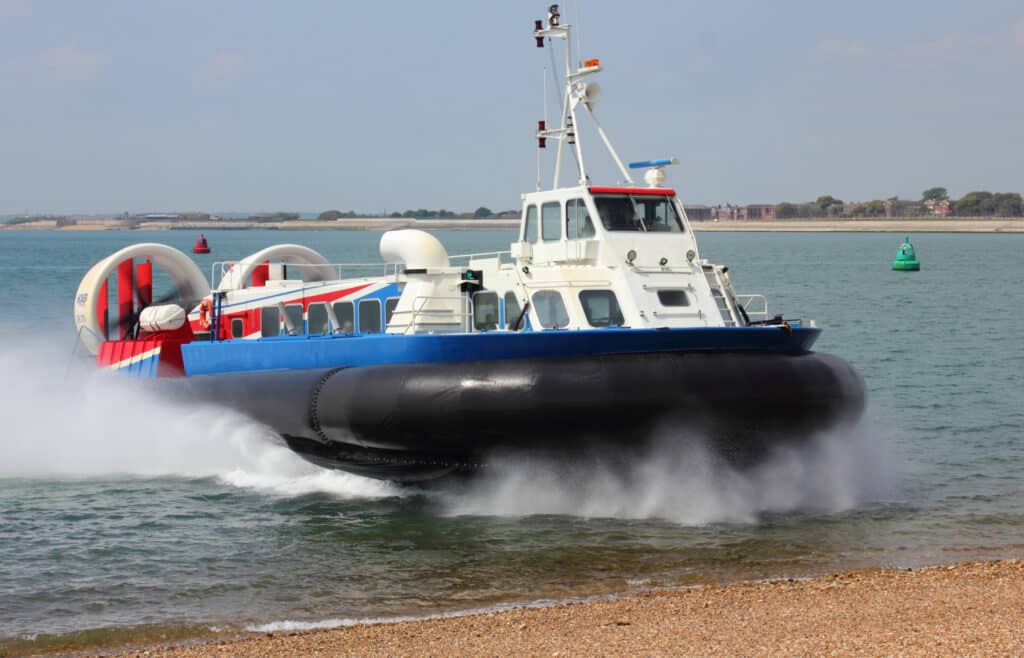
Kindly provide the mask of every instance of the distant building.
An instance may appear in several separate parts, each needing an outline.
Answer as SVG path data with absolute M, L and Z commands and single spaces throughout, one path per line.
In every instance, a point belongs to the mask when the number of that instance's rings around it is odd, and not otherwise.
M 950 200 L 946 199 L 936 201 L 930 199 L 923 202 L 930 215 L 941 217 L 946 217 L 950 215 L 952 211 L 952 206 Z
M 729 204 L 724 205 L 720 205 L 710 209 L 710 214 L 713 219 L 727 220 L 776 220 L 775 204 L 750 204 L 743 206 L 736 206 Z
M 714 220 L 734 220 L 738 218 L 738 207 L 727 204 L 725 205 L 719 205 L 711 208 L 711 215 Z
M 712 213 L 713 209 L 709 206 L 703 205 L 685 205 L 684 208 L 687 218 L 694 221 L 704 221 L 713 219 Z
M 775 204 L 748 204 L 740 209 L 741 213 L 741 219 L 752 220 L 772 220 L 776 219 L 775 208 Z

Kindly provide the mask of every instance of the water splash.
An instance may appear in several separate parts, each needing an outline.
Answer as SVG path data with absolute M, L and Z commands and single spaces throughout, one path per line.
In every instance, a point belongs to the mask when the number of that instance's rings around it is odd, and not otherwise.
M 862 427 L 851 427 L 818 436 L 799 447 L 779 448 L 758 465 L 740 470 L 720 459 L 693 437 L 681 437 L 678 432 L 663 432 L 647 454 L 626 464 L 597 459 L 571 464 L 515 458 L 495 464 L 492 472 L 463 490 L 443 495 L 442 506 L 446 514 L 517 516 L 548 514 L 601 518 L 640 519 L 659 518 L 685 525 L 702 525 L 721 522 L 756 523 L 764 514 L 797 511 L 833 513 L 851 509 L 890 490 L 891 476 L 884 467 L 877 439 Z
M 424 491 L 319 468 L 296 457 L 270 429 L 227 410 L 169 400 L 140 381 L 80 368 L 66 372 L 66 364 L 48 354 L 53 345 L 35 344 L 0 352 L 0 371 L 8 374 L 0 383 L 0 477 L 178 476 L 192 478 L 215 478 L 225 485 L 280 496 L 298 496 L 320 493 L 342 498 L 373 498 L 418 495 Z M 853 508 L 888 485 L 889 479 L 873 434 L 857 427 L 817 437 L 800 448 L 781 449 L 755 468 L 738 470 L 718 460 L 696 440 L 681 440 L 679 431 L 664 431 L 649 454 L 626 465 L 597 461 L 570 464 L 518 459 L 498 461 L 488 473 L 463 487 L 446 487 L 437 492 L 442 514 L 520 516 L 544 514 L 635 519 L 661 518 L 687 525 L 721 522 L 755 522 L 765 513 L 799 510 L 835 512 Z
M 228 485 L 284 496 L 324 493 L 338 497 L 378 497 L 395 495 L 400 491 L 391 485 L 352 475 L 320 469 L 294 455 L 271 430 L 236 413 L 224 409 L 169 400 L 146 382 L 97 371 L 85 366 L 70 369 L 52 354 L 52 343 L 23 344 L 19 349 L 0 351 L 0 372 L 7 373 L 0 385 L 0 477 L 177 476 L 191 478 L 212 477 Z

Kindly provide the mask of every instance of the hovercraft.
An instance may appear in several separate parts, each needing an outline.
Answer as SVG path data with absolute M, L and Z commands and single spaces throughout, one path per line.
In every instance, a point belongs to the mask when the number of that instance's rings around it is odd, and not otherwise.
M 171 393 L 235 409 L 275 429 L 295 452 L 321 466 L 392 480 L 420 480 L 483 469 L 498 456 L 522 453 L 568 459 L 607 453 L 625 456 L 642 449 L 667 423 L 683 441 L 698 436 L 725 458 L 744 465 L 755 462 L 781 443 L 807 441 L 818 432 L 858 419 L 864 406 L 864 385 L 855 368 L 840 358 L 811 351 L 822 330 L 813 323 L 770 314 L 764 296 L 736 292 L 725 266 L 702 259 L 682 203 L 664 179 L 672 158 L 624 164 L 603 131 L 594 123 L 624 183 L 612 186 L 591 183 L 576 127 L 583 115 L 592 117 L 597 88 L 586 80 L 602 70 L 596 59 L 574 71 L 565 53 L 566 102 L 557 129 L 538 124 L 538 146 L 557 140 L 552 187 L 523 195 L 519 234 L 509 251 L 451 257 L 436 238 L 419 230 L 388 231 L 380 240 L 381 264 L 333 264 L 311 248 L 287 244 L 268 247 L 236 262 L 216 263 L 210 282 L 187 255 L 159 243 L 130 246 L 98 262 L 83 278 L 73 304 L 80 341 L 96 355 L 97 365 L 142 378 L 163 378 Z M 571 38 L 554 5 L 534 33 L 538 45 Z M 153 266 L 165 272 L 171 295 L 153 300 Z M 576 163 L 575 181 L 561 185 L 563 160 Z M 634 183 L 631 171 L 645 169 L 644 184 Z M 116 322 L 109 322 L 111 297 L 116 298 Z

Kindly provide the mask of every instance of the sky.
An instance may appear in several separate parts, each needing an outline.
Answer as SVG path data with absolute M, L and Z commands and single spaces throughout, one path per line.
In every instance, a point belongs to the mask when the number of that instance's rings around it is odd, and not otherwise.
M 451 0 L 378 2 L 209 0 L 0 0 L 0 213 L 86 213 L 168 211 L 318 211 L 330 208 L 374 212 L 421 208 L 458 210 L 519 208 L 520 194 L 536 187 L 535 121 L 543 117 L 544 68 L 550 56 L 531 39 L 533 20 L 545 14 L 547 3 Z M 641 4 L 609 0 L 570 0 L 562 4 L 563 22 L 578 23 L 584 58 L 600 57 L 602 94 L 595 112 L 625 161 L 677 156 L 681 163 L 665 172 L 686 203 L 770 203 L 811 200 L 825 193 L 849 201 L 894 197 L 915 199 L 930 186 L 946 186 L 955 198 L 971 190 L 1024 191 L 1024 5 L 1018 0 L 861 0 L 857 2 L 649 0 Z M 596 139 L 583 143 L 593 182 L 614 184 L 619 178 Z M 544 163 L 547 186 L 553 148 Z

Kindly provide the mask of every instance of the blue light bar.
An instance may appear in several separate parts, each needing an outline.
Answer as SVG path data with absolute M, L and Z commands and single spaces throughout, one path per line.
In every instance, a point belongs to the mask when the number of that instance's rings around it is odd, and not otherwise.
M 643 161 L 629 163 L 628 168 L 633 169 L 656 167 L 678 164 L 678 159 L 674 158 L 666 159 Z

